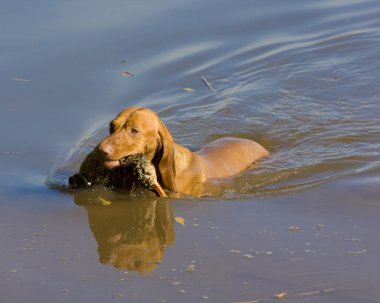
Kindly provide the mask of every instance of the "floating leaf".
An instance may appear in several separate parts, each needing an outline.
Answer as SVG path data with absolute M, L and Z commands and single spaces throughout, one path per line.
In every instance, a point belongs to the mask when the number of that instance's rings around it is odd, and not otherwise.
M 98 200 L 100 203 L 100 204 L 104 206 L 108 206 L 112 204 L 112 202 L 105 199 L 100 196 L 99 195 Z
M 288 229 L 291 231 L 298 231 L 300 228 L 297 226 L 290 226 Z
M 133 74 L 127 71 L 123 71 L 125 72 L 121 72 L 120 75 L 124 77 L 130 77 L 135 76 Z
M 193 92 L 194 90 L 195 89 L 188 87 L 183 88 L 184 91 L 189 92 Z
M 285 299 L 287 294 L 288 293 L 285 292 L 277 294 L 274 296 L 274 298 L 279 299 Z
M 185 226 L 185 219 L 182 217 L 177 216 L 176 218 L 175 216 L 175 221 L 180 224 L 184 226 Z
M 195 265 L 193 264 L 189 265 L 186 267 L 186 272 L 189 272 L 190 273 L 195 271 Z

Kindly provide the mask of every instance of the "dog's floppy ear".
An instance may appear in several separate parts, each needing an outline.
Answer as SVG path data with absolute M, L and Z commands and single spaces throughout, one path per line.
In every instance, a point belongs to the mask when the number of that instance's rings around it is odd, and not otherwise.
M 161 156 L 159 160 L 158 166 L 159 170 L 159 174 L 161 177 L 164 187 L 172 191 L 177 192 L 175 180 L 176 176 L 175 163 L 174 157 L 175 153 L 175 145 L 174 140 L 167 128 L 161 120 L 159 120 L 159 128 L 158 132 L 159 138 L 159 147 Z

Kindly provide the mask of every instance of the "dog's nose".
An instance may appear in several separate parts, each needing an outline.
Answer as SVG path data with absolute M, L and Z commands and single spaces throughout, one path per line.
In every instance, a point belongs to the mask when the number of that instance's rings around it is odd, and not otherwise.
M 106 157 L 108 157 L 113 153 L 113 149 L 111 144 L 107 144 L 107 142 L 101 142 L 98 147 L 98 151 L 103 155 Z

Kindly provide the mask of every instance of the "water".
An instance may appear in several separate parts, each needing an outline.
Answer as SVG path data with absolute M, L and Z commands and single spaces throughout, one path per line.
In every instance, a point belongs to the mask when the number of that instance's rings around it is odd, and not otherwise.
M 0 225 L 2 229 L 0 291 L 2 302 L 20 302 L 27 298 L 42 302 L 133 300 L 137 302 L 207 300 L 211 302 L 271 301 L 275 293 L 287 292 L 292 302 L 377 302 L 379 277 L 376 257 L 379 251 L 378 192 L 380 165 L 379 83 L 380 57 L 380 5 L 378 1 L 192 1 L 161 1 L 159 5 L 148 1 L 115 1 L 111 3 L 81 0 L 74 3 L 4 2 L 0 14 L 0 65 L 1 69 L 0 160 L 2 166 L 0 193 Z M 137 190 L 131 194 L 100 189 L 81 192 L 60 192 L 45 185 L 46 178 L 59 186 L 66 176 L 77 169 L 81 159 L 106 133 L 107 122 L 122 109 L 131 105 L 146 106 L 158 112 L 177 142 L 194 150 L 221 136 L 237 136 L 256 140 L 271 152 L 271 156 L 259 162 L 255 169 L 230 179 L 208 184 L 209 194 L 219 193 L 214 198 L 167 200 L 164 206 Z M 156 253 L 136 262 L 135 257 L 149 248 Z M 167 218 L 182 216 L 188 221 L 184 227 Z M 67 166 L 56 179 L 51 178 L 61 166 Z M 287 227 L 299 224 L 300 231 L 291 232 Z M 203 84 L 202 76 L 208 80 L 215 92 Z M 132 77 L 122 77 L 124 71 L 132 72 Z M 106 207 L 99 197 L 112 203 Z M 122 224 L 123 212 L 128 223 Z M 195 272 L 185 271 L 193 265 Z M 135 229 L 137 238 L 130 237 Z

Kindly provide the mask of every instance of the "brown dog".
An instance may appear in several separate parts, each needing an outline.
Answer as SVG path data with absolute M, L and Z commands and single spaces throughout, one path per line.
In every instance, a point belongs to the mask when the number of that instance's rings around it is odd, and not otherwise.
M 250 167 L 255 161 L 269 154 L 267 150 L 257 143 L 251 140 L 230 137 L 219 139 L 207 145 L 197 152 L 193 152 L 175 142 L 165 125 L 155 113 L 147 108 L 137 107 L 131 107 L 122 111 L 110 124 L 110 135 L 100 142 L 96 149 L 97 154 L 99 154 L 105 169 L 113 169 L 120 166 L 120 160 L 129 155 L 142 153 L 156 168 L 158 182 L 164 188 L 173 192 L 188 194 L 195 194 L 194 187 L 210 179 L 228 177 L 239 173 Z

